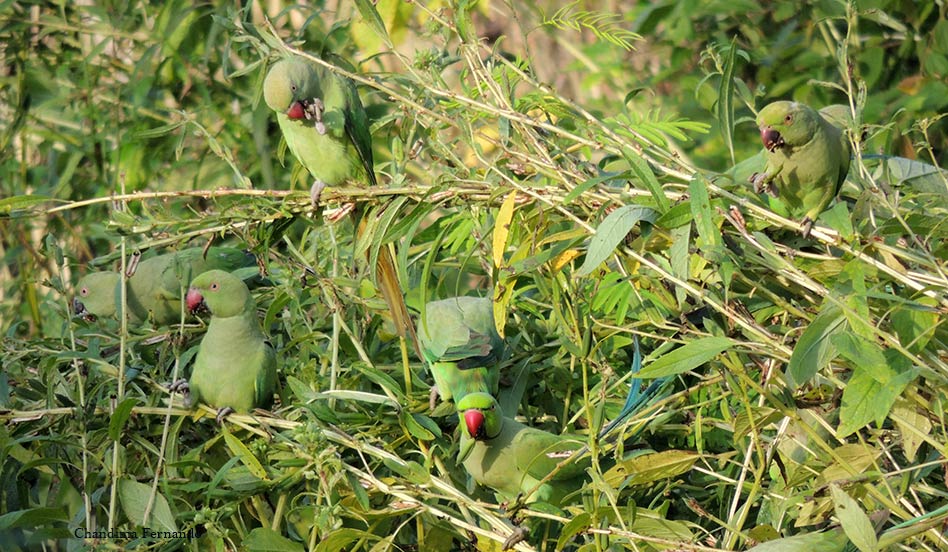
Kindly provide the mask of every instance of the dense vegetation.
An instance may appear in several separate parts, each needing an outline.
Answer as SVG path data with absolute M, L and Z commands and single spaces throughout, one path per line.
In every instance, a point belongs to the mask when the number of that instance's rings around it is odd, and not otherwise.
M 313 6 L 250 3 L 242 9 L 172 2 L 0 3 L 0 330 L 0 549 L 8 550 L 105 548 L 299 550 L 498 550 L 516 517 L 533 530 L 519 550 L 743 550 L 760 541 L 841 525 L 859 550 L 944 550 L 945 483 L 948 275 L 946 145 L 948 30 L 945 5 L 932 2 L 623 2 L 540 3 L 356 1 Z M 501 405 L 531 426 L 592 436 L 619 412 L 629 388 L 633 335 L 642 341 L 645 380 L 668 375 L 665 393 L 631 418 L 618 442 L 590 442 L 594 459 L 584 489 L 557 509 L 537 504 L 510 512 L 455 465 L 457 418 L 449 402 L 429 411 L 427 369 L 394 335 L 364 256 L 393 243 L 409 306 L 419 314 L 426 301 L 456 295 L 493 295 L 509 353 L 502 366 Z M 218 427 L 210 410 L 188 411 L 165 385 L 186 373 L 206 324 L 194 317 L 168 329 L 75 319 L 69 307 L 76 279 L 91 270 L 120 266 L 136 251 L 202 246 L 213 240 L 255 252 L 274 285 L 255 290 L 260 319 L 280 358 L 280 401 L 272 414 L 234 415 Z M 260 90 L 266 67 L 288 49 L 351 59 L 372 123 L 379 188 L 327 188 L 315 216 L 307 193 L 312 180 L 286 150 Z M 847 131 L 856 152 L 838 203 L 822 215 L 809 239 L 753 192 L 739 163 L 761 151 L 755 111 L 777 98 L 847 106 L 854 119 Z M 138 530 L 195 531 L 197 538 L 76 539 L 75 530 Z M 354 200 L 369 210 L 367 238 L 354 243 L 352 224 L 338 209 Z

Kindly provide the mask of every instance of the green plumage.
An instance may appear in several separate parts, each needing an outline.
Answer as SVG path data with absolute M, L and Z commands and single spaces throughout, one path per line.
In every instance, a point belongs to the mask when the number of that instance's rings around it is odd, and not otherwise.
M 92 272 L 80 279 L 76 286 L 76 296 L 74 300 L 74 310 L 77 315 L 91 315 L 95 317 L 115 317 L 117 312 L 115 297 L 115 292 L 120 282 L 119 272 L 111 271 Z
M 841 130 L 812 108 L 797 102 L 781 101 L 769 104 L 758 113 L 757 121 L 765 147 L 766 165 L 763 172 L 750 177 L 758 191 L 767 190 L 780 199 L 792 217 L 802 220 L 804 235 L 808 235 L 813 222 L 837 195 L 848 173 L 851 151 L 849 141 Z M 835 107 L 826 114 L 837 124 L 844 123 Z
M 182 291 L 187 289 L 193 277 L 208 270 L 219 269 L 230 272 L 242 268 L 256 266 L 256 259 L 251 253 L 228 247 L 211 247 L 205 252 L 203 248 L 193 247 L 176 252 L 151 257 L 140 262 L 132 275 L 126 282 L 126 299 L 130 324 L 141 324 L 150 319 L 155 325 L 167 325 L 180 320 Z M 104 271 L 87 275 L 79 281 L 75 307 L 77 314 L 90 313 L 98 317 L 111 317 L 120 311 L 121 299 L 120 278 L 117 272 Z
M 203 303 L 211 313 L 210 323 L 197 353 L 189 382 L 189 404 L 200 402 L 219 409 L 230 408 L 239 412 L 247 412 L 255 408 L 265 408 L 271 405 L 277 382 L 275 353 L 265 339 L 256 316 L 255 303 L 246 285 L 239 278 L 220 270 L 210 270 L 195 278 L 187 295 L 188 306 L 191 311 Z
M 425 306 L 425 319 L 420 323 L 419 338 L 423 355 L 433 375 L 438 392 L 444 400 L 458 401 L 469 393 L 479 392 L 496 394 L 499 383 L 499 372 L 497 365 L 503 354 L 505 344 L 497 332 L 493 316 L 493 307 L 491 298 L 455 297 L 443 300 L 430 302 Z
M 536 488 L 538 482 L 551 473 L 555 467 L 573 452 L 583 447 L 584 439 L 554 434 L 527 426 L 502 415 L 496 399 L 486 393 L 470 393 L 457 403 L 462 430 L 460 460 L 468 473 L 479 483 L 493 489 L 507 501 L 521 494 L 532 493 L 524 497 L 526 503 L 540 501 L 556 505 L 567 495 L 578 489 L 582 485 L 585 470 L 589 465 L 589 460 L 572 462 L 558 471 L 551 480 Z
M 292 56 L 277 62 L 269 71 L 264 82 L 264 99 L 269 108 L 277 113 L 278 122 L 288 148 L 313 177 L 324 186 L 336 186 L 350 179 L 375 185 L 371 136 L 367 117 L 355 86 L 349 79 L 340 76 L 320 65 L 300 57 Z M 305 117 L 291 119 L 291 108 L 299 102 Z M 317 115 L 312 107 L 315 100 L 322 101 L 321 113 Z
M 269 108 L 276 112 L 279 125 L 288 148 L 313 177 L 315 181 L 311 189 L 311 200 L 316 204 L 324 187 L 347 183 L 378 185 L 374 170 L 372 142 L 368 119 L 354 83 L 348 78 L 338 75 L 325 67 L 299 56 L 291 55 L 272 65 L 264 81 L 264 99 Z M 397 333 L 403 338 L 409 340 L 417 352 L 418 345 L 398 279 L 398 272 L 389 247 L 380 247 L 376 258 L 375 273 L 377 285 L 390 310 Z M 357 241 L 365 230 L 360 207 L 353 211 Z

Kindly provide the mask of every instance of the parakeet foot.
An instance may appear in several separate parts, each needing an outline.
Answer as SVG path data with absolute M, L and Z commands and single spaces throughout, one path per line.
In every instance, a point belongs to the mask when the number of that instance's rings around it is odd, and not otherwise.
M 222 425 L 224 418 L 231 414 L 235 412 L 233 408 L 229 407 L 225 407 L 218 409 L 216 419 L 218 425 Z
M 801 232 L 804 239 L 808 238 L 813 227 L 814 221 L 808 217 L 803 218 Z
M 768 180 L 766 173 L 755 173 L 747 180 L 753 185 L 755 193 L 765 193 L 774 197 L 778 196 L 776 188 L 773 182 Z
M 314 209 L 318 206 L 323 189 L 326 187 L 326 183 L 319 180 L 315 180 L 310 190 L 311 205 Z
M 321 98 L 314 98 L 309 102 L 306 103 L 305 114 L 306 118 L 314 120 L 314 126 L 317 132 L 321 135 L 326 135 L 327 129 L 322 119 L 325 108 Z
M 438 385 L 433 385 L 430 390 L 429 397 L 429 409 L 433 411 L 437 405 L 437 400 L 439 396 L 439 392 L 437 386 Z
M 502 546 L 502 550 L 508 550 L 513 548 L 517 544 L 525 540 L 529 536 L 529 532 L 524 527 L 518 526 L 504 542 Z
M 188 380 L 182 378 L 175 381 L 168 385 L 168 390 L 173 393 L 189 394 L 190 390 L 189 387 Z

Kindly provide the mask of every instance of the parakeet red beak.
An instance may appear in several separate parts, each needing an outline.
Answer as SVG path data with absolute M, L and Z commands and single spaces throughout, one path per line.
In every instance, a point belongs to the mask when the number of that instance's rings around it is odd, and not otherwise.
M 761 127 L 760 132 L 762 142 L 766 149 L 771 152 L 784 145 L 784 141 L 779 132 L 769 127 Z
M 294 101 L 289 107 L 286 112 L 287 117 L 292 120 L 299 120 L 305 118 L 305 108 L 302 102 L 298 101 Z
M 190 288 L 186 295 L 186 304 L 189 312 L 193 312 L 201 307 L 204 303 L 204 299 L 200 292 L 194 288 Z
M 465 411 L 464 416 L 465 421 L 469 434 L 475 439 L 484 439 L 484 422 L 485 418 L 482 412 L 475 409 Z

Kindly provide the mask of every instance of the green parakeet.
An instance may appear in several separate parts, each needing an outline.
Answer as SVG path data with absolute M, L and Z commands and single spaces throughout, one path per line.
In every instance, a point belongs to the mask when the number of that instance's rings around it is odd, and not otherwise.
M 808 236 L 815 220 L 836 196 L 848 173 L 851 151 L 850 144 L 844 133 L 809 106 L 797 102 L 779 101 L 768 105 L 759 112 L 757 121 L 767 160 L 764 172 L 753 174 L 750 180 L 758 192 L 767 191 L 779 198 L 787 207 L 792 217 L 801 218 L 803 237 Z
M 117 312 L 115 294 L 117 287 L 120 283 L 120 274 L 114 271 L 101 271 L 88 274 L 79 280 L 76 287 L 76 295 L 73 300 L 73 310 L 76 315 L 93 320 L 98 317 L 115 317 Z
M 529 427 L 503 415 L 495 398 L 487 393 L 469 393 L 457 402 L 457 406 L 461 423 L 461 445 L 459 460 L 474 480 L 493 489 L 506 500 L 511 500 L 524 493 L 524 502 L 542 501 L 556 505 L 567 495 L 579 488 L 583 481 L 585 469 L 589 466 L 589 458 L 571 463 L 558 470 L 551 480 L 537 487 L 541 480 L 552 472 L 559 462 L 584 446 L 583 438 L 555 434 Z
M 211 316 L 207 331 L 200 344 L 187 387 L 189 394 L 187 405 L 202 402 L 218 409 L 218 422 L 230 411 L 247 412 L 255 408 L 265 408 L 271 405 L 277 384 L 276 357 L 272 347 L 266 342 L 256 316 L 255 302 L 244 282 L 230 273 L 220 270 L 212 270 L 203 273 L 192 281 L 186 297 L 187 308 L 192 312 L 205 305 Z
M 443 399 L 458 401 L 469 393 L 480 392 L 495 395 L 499 384 L 499 372 L 497 365 L 503 355 L 504 342 L 498 334 L 494 321 L 492 299 L 464 296 L 429 302 L 425 308 L 425 317 L 420 323 L 419 338 L 423 356 L 435 380 L 431 400 L 433 409 L 436 396 L 440 394 Z
M 775 539 L 761 543 L 749 549 L 748 552 L 843 552 L 849 541 L 844 532 L 840 529 L 796 535 L 790 537 Z
M 371 135 L 367 116 L 355 86 L 351 80 L 300 56 L 291 55 L 272 65 L 265 78 L 263 94 L 265 102 L 270 109 L 276 112 L 279 125 L 288 148 L 315 179 L 311 192 L 311 198 L 316 205 L 324 187 L 339 185 L 348 182 L 378 184 L 375 176 Z M 375 270 L 379 288 L 391 312 L 397 333 L 409 341 L 421 357 L 417 340 L 398 280 L 398 273 L 389 247 L 383 246 L 378 251 Z M 364 232 L 365 225 L 360 212 L 355 212 L 357 237 Z
M 176 252 L 151 257 L 140 262 L 127 280 L 126 299 L 130 323 L 140 324 L 149 319 L 156 325 L 167 325 L 180 320 L 182 289 L 186 289 L 194 276 L 211 269 L 232 271 L 257 265 L 255 257 L 248 252 L 229 247 L 209 247 L 206 252 L 202 247 L 192 247 Z M 78 316 L 115 316 L 121 304 L 121 294 L 119 273 L 105 271 L 88 275 L 79 281 L 73 307 Z

